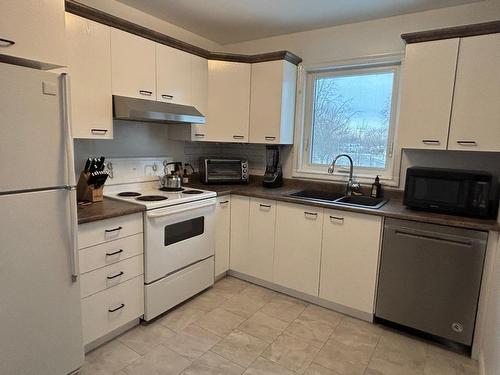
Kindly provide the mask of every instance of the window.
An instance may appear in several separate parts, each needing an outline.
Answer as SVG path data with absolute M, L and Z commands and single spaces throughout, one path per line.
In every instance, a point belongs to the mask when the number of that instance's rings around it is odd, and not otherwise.
M 352 157 L 357 175 L 369 177 L 379 174 L 384 178 L 392 178 L 392 153 L 394 133 L 394 111 L 399 63 L 376 64 L 306 71 L 303 150 L 300 172 L 327 173 L 327 167 L 337 155 L 345 153 Z M 343 158 L 339 160 L 339 165 L 346 165 L 347 160 Z

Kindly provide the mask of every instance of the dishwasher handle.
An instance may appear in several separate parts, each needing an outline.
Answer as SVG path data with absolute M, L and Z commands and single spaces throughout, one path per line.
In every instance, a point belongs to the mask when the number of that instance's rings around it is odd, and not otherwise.
M 449 244 L 470 247 L 474 246 L 472 240 L 453 238 L 446 236 L 442 236 L 437 233 L 432 233 L 426 234 L 415 231 L 415 232 L 404 230 L 399 229 L 395 229 L 394 232 L 397 235 L 419 239 L 435 241 L 443 242 Z

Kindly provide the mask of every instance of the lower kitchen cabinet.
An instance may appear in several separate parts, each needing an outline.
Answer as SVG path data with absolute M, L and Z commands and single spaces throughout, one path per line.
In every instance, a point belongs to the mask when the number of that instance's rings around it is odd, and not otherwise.
M 230 246 L 230 220 L 231 200 L 229 196 L 217 197 L 217 204 L 215 212 L 216 219 L 215 234 L 215 276 L 218 276 L 229 270 Z
M 230 268 L 235 271 L 267 281 L 273 281 L 273 266 L 275 227 L 276 209 L 276 201 L 238 196 L 233 196 L 231 204 L 231 264 Z
M 319 297 L 338 304 L 370 314 L 374 313 L 374 304 L 382 220 L 380 216 L 368 215 L 336 210 L 325 210 L 323 220 L 322 252 L 321 261 L 321 275 L 319 293 Z
M 323 209 L 310 206 L 278 202 L 276 213 L 276 234 L 274 256 L 273 278 L 275 283 L 288 288 L 314 296 L 318 296 L 320 269 L 323 216 Z

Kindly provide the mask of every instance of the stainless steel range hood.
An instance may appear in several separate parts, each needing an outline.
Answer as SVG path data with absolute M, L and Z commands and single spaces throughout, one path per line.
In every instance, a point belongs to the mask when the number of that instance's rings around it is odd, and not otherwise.
M 195 107 L 170 103 L 161 102 L 142 99 L 119 96 L 113 95 L 113 110 L 115 119 L 133 121 L 176 124 L 183 123 L 188 124 L 192 123 L 201 124 L 205 124 L 205 117 Z

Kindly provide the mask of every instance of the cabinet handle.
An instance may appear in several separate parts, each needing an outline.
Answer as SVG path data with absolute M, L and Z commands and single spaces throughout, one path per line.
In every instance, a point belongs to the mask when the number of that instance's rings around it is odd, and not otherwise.
M 103 135 L 107 133 L 108 131 L 108 129 L 102 129 L 96 128 L 92 128 L 91 131 L 92 134 Z
M 260 204 L 261 209 L 262 208 L 265 208 L 270 209 L 271 207 L 271 205 Z
M 233 135 L 233 139 L 244 139 L 245 137 L 241 135 Z
M 476 141 L 459 141 L 461 140 L 457 141 L 457 144 L 464 146 L 477 146 L 477 145 Z
M 229 202 L 227 199 L 226 201 L 222 201 L 221 200 L 220 205 L 224 205 L 229 203 Z
M 265 138 L 264 136 L 265 140 L 274 140 L 277 138 L 274 136 L 265 136 Z
M 338 221 L 342 223 L 344 222 L 344 218 L 343 217 L 329 216 L 331 220 L 333 220 Z
M 107 279 L 110 280 L 111 280 L 118 277 L 123 275 L 124 273 L 125 272 L 121 271 L 115 275 L 111 276 L 107 276 Z
M 109 233 L 121 230 L 122 228 L 122 226 L 118 226 L 120 227 L 117 227 L 113 229 L 105 229 L 105 233 Z
M 170 100 L 174 98 L 174 97 L 173 95 L 163 94 L 160 96 L 164 99 L 168 99 Z
M 318 215 L 319 214 L 305 211 L 304 213 L 306 217 L 312 217 L 316 219 Z
M 111 312 L 115 312 L 125 307 L 125 304 L 121 303 L 119 307 L 112 309 L 108 309 L 108 312 L 113 313 Z
M 153 92 L 152 91 L 144 90 L 139 90 L 139 93 L 142 95 L 151 96 Z
M 194 133 L 195 137 L 205 137 L 205 134 L 203 133 L 195 133 L 195 135 Z
M 3 38 L 0 38 L 0 47 L 9 47 L 15 44 L 15 41 Z
M 428 144 L 439 145 L 441 141 L 437 140 L 424 139 L 424 140 L 421 141 L 425 144 Z
M 117 251 L 112 253 L 106 253 L 106 256 L 113 256 L 121 253 L 125 251 L 122 249 L 121 249 Z

